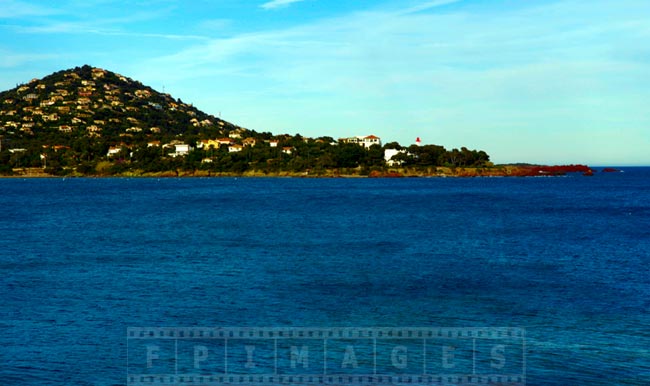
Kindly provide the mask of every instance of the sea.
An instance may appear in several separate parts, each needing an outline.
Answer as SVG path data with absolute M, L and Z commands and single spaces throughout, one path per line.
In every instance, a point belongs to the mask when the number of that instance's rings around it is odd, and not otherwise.
M 180 371 L 208 376 L 255 371 L 241 364 L 269 347 L 268 340 L 237 342 L 237 333 L 316 332 L 309 344 L 322 345 L 321 333 L 361 331 L 357 338 L 330 340 L 331 351 L 344 350 L 338 369 L 334 358 L 324 373 L 427 374 L 433 377 L 412 379 L 410 384 L 650 385 L 650 168 L 628 167 L 619 172 L 532 178 L 408 178 L 380 179 L 350 178 L 20 178 L 0 179 L 0 383 L 8 385 L 76 385 L 177 384 L 254 384 L 250 378 L 173 378 Z M 206 355 L 223 347 L 224 341 L 207 336 L 236 332 L 230 350 L 245 347 L 247 355 L 233 355 L 227 371 Z M 307 368 L 307 343 L 279 341 L 292 357 L 294 371 Z M 376 358 L 368 349 L 381 331 L 402 337 L 398 342 L 382 340 L 379 345 L 397 356 Z M 420 346 L 428 351 L 429 368 L 390 366 L 407 362 L 409 353 L 421 360 Z M 206 336 L 192 353 L 186 333 L 194 328 Z M 335 377 L 287 384 L 347 384 L 345 378 Z M 259 369 L 273 365 L 269 351 L 255 359 Z M 313 351 L 310 360 L 323 373 L 319 351 Z M 429 340 L 410 340 L 409 330 L 429 336 Z M 173 374 L 167 378 L 142 378 L 148 374 Z M 158 332 L 174 338 L 156 339 Z

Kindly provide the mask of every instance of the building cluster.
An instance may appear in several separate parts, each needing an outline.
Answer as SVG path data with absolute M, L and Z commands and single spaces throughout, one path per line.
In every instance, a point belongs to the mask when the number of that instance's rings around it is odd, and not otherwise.
M 114 74 L 122 84 L 117 84 L 103 80 L 109 72 L 98 68 L 91 68 L 91 78 L 85 79 L 75 72 L 66 72 L 61 79 L 51 84 L 35 78 L 28 83 L 17 88 L 15 96 L 3 100 L 0 106 L 0 130 L 9 134 L 20 133 L 33 136 L 36 129 L 54 129 L 66 134 L 83 131 L 87 137 L 101 137 L 105 129 L 119 127 L 121 131 L 120 136 L 127 137 L 137 133 L 148 133 L 155 134 L 160 132 L 160 127 L 148 126 L 145 122 L 133 117 L 148 110 L 158 110 L 179 111 L 191 115 L 196 115 L 193 106 L 177 101 L 165 94 L 163 100 L 159 97 L 153 100 L 154 92 L 119 74 Z M 208 119 L 200 120 L 193 117 L 190 123 L 196 127 L 214 126 L 223 127 L 224 121 L 213 122 Z M 109 119 L 96 119 L 97 113 L 104 111 L 103 116 L 114 116 Z M 136 86 L 127 89 L 124 84 Z
M 279 135 L 266 140 L 251 136 L 254 132 L 228 124 L 221 120 L 201 113 L 192 106 L 174 99 L 167 94 L 159 94 L 126 77 L 97 68 L 86 68 L 86 75 L 80 76 L 81 72 L 69 71 L 50 81 L 35 79 L 19 87 L 0 103 L 0 137 L 16 134 L 24 136 L 34 135 L 36 129 L 53 130 L 65 135 L 86 136 L 92 138 L 110 138 L 110 145 L 105 156 L 112 158 L 123 156 L 132 151 L 135 140 L 129 139 L 136 136 L 146 142 L 148 147 L 160 147 L 162 155 L 173 157 L 184 157 L 195 148 L 206 151 L 227 149 L 229 153 L 239 153 L 247 148 L 262 145 L 280 149 L 281 153 L 289 155 L 294 154 L 296 150 L 293 146 L 286 146 L 294 137 L 287 135 Z M 165 132 L 161 127 L 173 127 L 180 123 L 172 119 L 171 115 L 184 117 L 182 124 L 190 128 L 206 128 L 219 135 L 212 138 L 202 139 L 190 145 L 179 136 L 174 140 L 161 141 Z M 368 149 L 374 146 L 382 146 L 382 139 L 374 134 L 341 138 L 334 142 L 330 139 L 322 138 L 316 140 L 302 137 L 303 141 L 328 141 L 329 145 L 356 144 Z M 388 166 L 400 165 L 399 161 L 393 159 L 395 155 L 407 152 L 404 150 L 386 149 L 384 155 Z M 151 120 L 147 117 L 166 112 L 165 119 Z M 46 145 L 48 149 L 65 150 L 61 145 Z M 12 149 L 14 154 L 25 149 Z
M 340 143 L 351 143 L 358 144 L 366 148 L 369 148 L 374 145 L 378 145 L 381 146 L 381 139 L 373 134 L 368 136 L 358 136 L 345 138 L 341 138 L 337 141 Z

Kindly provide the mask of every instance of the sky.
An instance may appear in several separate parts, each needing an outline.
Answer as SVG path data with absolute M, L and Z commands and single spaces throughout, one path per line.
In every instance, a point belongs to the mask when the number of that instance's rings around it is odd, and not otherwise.
M 496 163 L 526 162 L 552 164 L 583 163 L 591 165 L 650 165 L 650 0 L 362 0 L 344 1 L 320 0 L 115 0 L 0 0 L 0 91 L 60 70 L 88 64 L 125 75 L 228 121 L 253 130 L 334 138 L 375 134 L 385 143 L 395 141 L 408 146 L 419 136 L 423 143 L 485 150 Z

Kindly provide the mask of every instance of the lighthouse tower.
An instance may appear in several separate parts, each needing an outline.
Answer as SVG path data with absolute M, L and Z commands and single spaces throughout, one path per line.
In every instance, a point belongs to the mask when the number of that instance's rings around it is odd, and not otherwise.
M 416 144 L 417 146 L 421 146 L 421 141 L 420 137 L 417 137 L 416 140 Z

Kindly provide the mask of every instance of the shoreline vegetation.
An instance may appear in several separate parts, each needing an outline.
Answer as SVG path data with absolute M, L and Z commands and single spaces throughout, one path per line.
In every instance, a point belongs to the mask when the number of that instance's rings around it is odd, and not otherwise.
M 572 173 L 594 174 L 586 165 L 542 166 L 524 164 L 494 165 L 485 151 L 469 149 L 465 147 L 450 149 L 434 144 L 422 144 L 419 138 L 411 145 L 403 146 L 396 142 L 384 143 L 374 134 L 335 139 L 329 136 L 305 137 L 299 134 L 276 134 L 246 129 L 201 111 L 192 105 L 155 90 L 137 81 L 106 70 L 86 65 L 82 67 L 60 71 L 0 93 L 0 176 L 33 177 L 346 177 L 468 177 L 551 176 Z
M 503 177 L 544 177 L 563 176 L 569 173 L 580 173 L 586 176 L 593 175 L 594 170 L 585 165 L 544 166 L 540 165 L 499 165 L 494 167 L 475 168 L 471 167 L 465 168 L 434 167 L 424 168 L 391 168 L 384 170 L 339 169 L 297 172 L 285 171 L 269 172 L 252 170 L 239 173 L 231 172 L 216 172 L 208 170 L 174 170 L 154 172 L 147 172 L 140 170 L 131 170 L 114 174 L 102 173 L 82 174 L 72 170 L 66 173 L 51 174 L 46 172 L 43 168 L 27 168 L 13 169 L 12 174 L 0 175 L 0 178 L 139 178 L 194 178 L 245 177 L 258 178 L 262 177 L 285 178 L 444 178 Z M 611 172 L 619 170 L 606 167 L 602 172 Z

